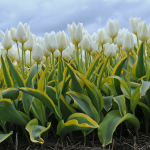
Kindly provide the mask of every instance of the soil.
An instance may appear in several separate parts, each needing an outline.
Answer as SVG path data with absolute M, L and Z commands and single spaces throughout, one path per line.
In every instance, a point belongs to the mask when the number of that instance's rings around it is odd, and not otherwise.
M 150 134 L 146 134 L 144 131 L 144 128 L 139 130 L 139 137 L 138 139 L 136 138 L 134 130 L 132 128 L 130 131 L 125 128 L 126 129 L 121 129 L 121 127 L 115 131 L 113 138 L 113 142 L 104 148 L 102 146 L 98 138 L 96 131 L 89 134 L 86 139 L 86 145 L 84 148 L 84 141 L 83 137 L 82 132 L 73 132 L 73 140 L 70 139 L 69 135 L 65 136 L 61 145 L 59 138 L 60 137 L 56 137 L 51 133 L 50 132 L 48 139 L 43 145 L 39 144 L 32 143 L 30 144 L 29 145 L 27 141 L 24 141 L 25 137 L 23 137 L 20 135 L 16 134 L 16 138 L 13 138 L 14 142 L 19 144 L 14 146 L 16 146 L 16 150 L 149 150 L 150 148 Z M 11 145 L 4 141 L 0 145 L 0 150 L 12 150 L 12 149 Z

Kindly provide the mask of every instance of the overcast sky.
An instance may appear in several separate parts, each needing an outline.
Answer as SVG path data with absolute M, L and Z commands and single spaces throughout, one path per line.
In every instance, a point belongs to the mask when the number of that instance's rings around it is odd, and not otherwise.
M 96 31 L 100 28 L 106 28 L 107 22 L 109 18 L 113 20 L 114 19 L 119 20 L 120 24 L 120 29 L 124 28 L 130 29 L 130 24 L 129 19 L 132 15 L 132 17 L 141 17 L 141 20 L 146 22 L 148 25 L 150 22 L 150 0 L 0 0 L 0 31 L 1 29 L 4 33 L 8 27 L 9 30 L 12 26 L 13 27 L 17 28 L 19 22 L 26 23 L 30 25 L 30 31 L 36 35 L 36 36 L 40 36 L 44 37 L 45 32 L 51 33 L 51 31 L 59 32 L 57 31 L 64 30 L 68 35 L 67 24 L 72 24 L 73 20 L 77 25 L 79 22 L 83 23 L 84 28 L 91 34 Z

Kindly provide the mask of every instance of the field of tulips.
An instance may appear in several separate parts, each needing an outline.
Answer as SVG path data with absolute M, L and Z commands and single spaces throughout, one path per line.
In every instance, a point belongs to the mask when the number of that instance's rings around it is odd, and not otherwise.
M 48 138 L 49 131 L 57 135 L 61 142 L 67 134 L 73 139 L 72 132 L 80 130 L 83 134 L 84 144 L 86 144 L 86 136 L 95 130 L 98 134 L 99 140 L 103 148 L 112 142 L 113 135 L 116 129 L 119 125 L 124 123 L 127 129 L 134 128 L 138 139 L 138 131 L 141 125 L 145 127 L 145 132 L 148 133 L 149 122 L 150 118 L 150 53 L 149 49 L 150 43 L 150 29 L 145 22 L 141 22 L 141 18 L 133 18 L 129 18 L 132 34 L 126 29 L 119 29 L 119 21 L 109 19 L 107 23 L 107 29 L 101 29 L 91 35 L 84 29 L 82 23 L 67 25 L 70 37 L 70 41 L 65 31 L 61 31 L 56 34 L 53 30 L 51 33 L 45 33 L 45 38 L 37 37 L 30 32 L 30 25 L 19 23 L 18 28 L 12 28 L 4 33 L 0 29 L 0 36 L 2 41 L 1 48 L 0 88 L 0 143 L 4 141 L 11 143 L 13 148 L 15 142 L 13 138 L 18 132 L 23 134 L 28 142 L 38 143 L 43 144 Z

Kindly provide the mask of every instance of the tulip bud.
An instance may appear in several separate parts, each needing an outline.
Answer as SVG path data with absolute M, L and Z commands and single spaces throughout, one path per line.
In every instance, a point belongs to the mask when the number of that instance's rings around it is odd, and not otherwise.
M 30 33 L 29 39 L 27 43 L 28 45 L 28 50 L 31 51 L 32 51 L 34 43 L 35 43 L 32 33 Z
M 111 43 L 106 43 L 105 48 L 104 55 L 109 56 L 107 55 L 111 54 L 111 57 L 115 56 L 117 51 L 118 50 L 117 45 L 113 44 L 115 43 L 109 44 Z
M 12 47 L 13 43 L 9 32 L 8 33 L 8 29 L 7 29 L 2 42 L 3 47 L 7 50 L 8 50 Z
M 24 27 L 21 22 L 20 22 L 17 28 L 16 37 L 19 42 L 23 44 L 24 43 L 28 40 L 28 36 L 24 28 Z
M 144 42 L 145 40 L 146 42 L 149 38 L 149 34 L 148 36 L 149 31 L 146 23 L 145 21 L 143 22 L 138 24 L 138 29 L 137 34 L 139 39 Z
M 14 28 L 12 28 L 10 29 L 11 35 L 11 37 L 14 42 L 17 42 L 18 41 L 16 37 L 16 31 L 18 31 Z
M 99 45 L 100 47 L 100 45 L 104 45 L 107 41 L 107 39 L 105 29 L 98 29 L 97 34 L 97 40 L 96 40 Z
M 109 21 L 107 23 L 107 33 L 109 37 L 113 39 L 118 35 L 119 27 L 119 21 L 114 20 L 113 22 L 110 18 Z
M 58 49 L 60 52 L 67 48 L 67 39 L 64 31 L 63 30 L 60 34 L 60 35 L 58 43 Z
M 37 43 L 36 42 L 33 46 L 33 53 L 32 54 L 33 60 L 37 62 L 38 63 L 42 61 L 43 59 L 43 55 L 42 46 Z
M 47 49 L 45 45 L 43 47 L 43 53 L 45 57 L 51 56 L 50 55 L 50 53 Z
M 45 37 L 49 39 L 45 40 L 45 43 L 48 51 L 53 53 L 54 52 L 56 51 L 58 47 L 57 40 L 55 32 L 52 32 L 48 35 L 50 36 Z
M 3 31 L 0 30 L 0 37 L 3 42 L 4 35 L 5 35 Z
M 132 33 L 134 33 L 136 36 L 137 34 L 138 23 L 141 22 L 141 18 L 139 17 L 140 18 L 135 17 L 137 18 L 130 17 L 129 20 L 130 20 L 130 24 Z
M 87 35 L 84 35 L 82 43 L 82 46 L 83 50 L 84 50 L 89 53 L 91 53 L 93 49 L 92 47 L 92 43 L 91 42 Z
M 54 58 L 58 58 L 60 55 L 59 49 L 58 51 L 57 49 L 54 53 Z
M 134 47 L 133 37 L 131 33 L 128 32 L 124 35 L 123 40 L 122 49 L 126 52 L 128 53 L 135 48 Z

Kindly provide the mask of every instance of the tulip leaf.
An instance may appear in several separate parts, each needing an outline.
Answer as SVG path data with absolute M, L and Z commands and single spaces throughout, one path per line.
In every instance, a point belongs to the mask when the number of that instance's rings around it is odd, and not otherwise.
M 71 101 L 72 108 L 73 107 L 86 114 L 94 120 L 99 123 L 100 119 L 100 117 L 96 109 L 92 103 L 90 98 L 87 96 L 83 94 L 75 92 L 76 91 L 70 91 L 66 93 L 66 94 L 72 98 L 73 103 L 73 105 Z
M 101 56 L 100 54 L 99 57 L 98 55 L 92 64 L 91 64 L 86 73 L 85 77 L 88 81 L 90 78 L 90 77 L 94 71 L 96 66 L 98 65 L 99 60 Z
M 146 75 L 146 72 L 144 64 L 143 53 L 144 49 L 143 51 L 143 43 L 144 45 L 143 41 L 139 46 L 139 47 L 137 51 L 137 56 L 138 56 L 135 63 L 134 64 L 132 70 L 132 74 L 137 77 L 140 78 Z
M 89 131 L 89 130 L 98 128 L 99 126 L 96 122 L 87 115 L 80 113 L 75 113 L 70 116 L 69 117 L 66 123 L 64 123 L 64 120 L 61 120 L 58 124 L 57 129 L 57 133 L 61 138 L 61 142 L 62 140 L 62 138 L 67 134 L 73 131 L 81 130 L 84 131 Z
M 74 113 L 76 113 L 76 110 L 69 105 L 64 98 L 62 94 L 60 97 L 60 109 L 62 114 L 62 118 L 65 122 L 69 116 Z M 56 98 L 56 88 L 47 86 L 46 91 L 47 95 L 52 99 L 56 106 L 57 104 L 58 106 L 58 102 Z
M 6 63 L 5 63 L 3 58 L 1 54 L 1 58 L 2 68 L 3 72 L 6 84 L 7 87 L 10 88 L 8 87 L 13 87 L 14 86 L 13 81 L 10 75 L 10 73 L 7 67 Z
M 1 99 L 0 102 L 0 115 L 1 113 L 0 118 L 0 120 L 2 120 L 16 124 L 20 125 L 21 126 L 26 126 L 27 122 L 17 111 L 12 103 L 10 99 Z
M 8 89 L 0 90 L 1 95 L 2 93 L 3 98 L 7 98 L 13 100 L 18 98 L 19 94 L 19 89 L 15 88 L 6 88 Z
M 29 132 L 30 136 L 30 140 L 35 143 L 38 143 L 43 144 L 44 142 L 44 141 L 41 136 L 42 136 L 43 133 L 48 131 L 49 127 L 50 129 L 51 123 L 49 122 L 47 123 L 47 127 L 46 127 L 39 125 L 38 120 L 36 117 L 35 119 L 31 120 L 26 126 L 26 130 Z
M 13 134 L 13 131 L 11 131 L 8 133 L 4 133 L 0 131 L 0 143 L 4 141 L 6 139 Z
M 125 99 L 124 95 L 118 95 L 120 96 L 113 97 L 113 100 L 118 104 L 119 110 L 121 117 L 125 116 L 127 111 L 125 100 Z
M 39 90 L 29 88 L 25 88 L 23 87 L 18 89 L 26 93 L 35 97 L 41 101 L 54 113 L 56 118 L 59 120 L 61 119 L 61 117 L 59 113 L 58 112 L 58 108 L 57 107 L 54 103 L 50 97 L 48 97 L 48 95 L 43 92 Z
M 113 75 L 121 76 L 119 75 L 121 75 L 121 71 L 124 64 L 127 59 L 127 57 L 123 58 L 122 58 L 116 65 L 113 70 L 112 76 Z M 119 95 L 123 93 L 122 92 L 120 88 L 120 82 L 116 79 L 114 79 L 114 85 L 116 89 L 116 90 Z
M 138 136 L 138 131 L 140 127 L 140 123 L 138 119 L 132 114 L 128 113 L 123 117 L 121 117 L 119 110 L 114 110 L 109 112 L 108 112 L 103 120 L 100 124 L 98 130 L 98 135 L 99 139 L 102 144 L 103 147 L 107 145 L 112 142 L 112 138 L 113 134 L 116 129 L 116 127 L 124 121 L 126 120 L 134 126 L 137 136 Z
M 13 77 L 18 85 L 20 87 L 24 87 L 25 86 L 23 78 L 17 70 L 16 70 L 8 56 L 7 55 L 7 60 L 9 67 L 10 68 L 12 69 L 10 69 L 13 76 Z
M 103 101 L 104 107 L 107 112 L 111 109 L 112 105 L 112 100 L 113 96 L 108 96 L 104 97 L 103 95 Z
M 100 88 L 100 86 L 102 79 L 104 71 L 105 68 L 110 57 L 110 55 L 108 55 L 104 62 L 102 67 L 98 76 L 97 83 L 97 87 Z
M 84 76 L 84 75 L 81 74 L 77 72 L 78 76 L 81 78 L 84 83 L 84 85 L 87 91 L 88 95 L 92 102 L 94 106 L 100 115 L 100 112 L 103 108 L 103 99 L 102 95 L 95 85 L 95 84 L 88 81 Z
M 83 81 L 80 79 L 79 78 L 76 74 L 74 69 L 67 63 L 66 64 L 67 66 L 71 76 L 72 80 L 71 83 L 72 81 L 72 90 L 80 93 L 84 94 L 83 87 L 82 89 L 83 85 L 82 87 L 83 84 Z
M 32 81 L 33 77 L 37 74 L 37 65 L 34 64 L 31 68 L 29 73 L 28 74 L 27 78 L 25 83 L 26 87 L 33 88 L 34 86 L 33 84 L 32 86 Z M 41 68 L 41 65 L 38 65 L 38 70 L 42 69 Z

